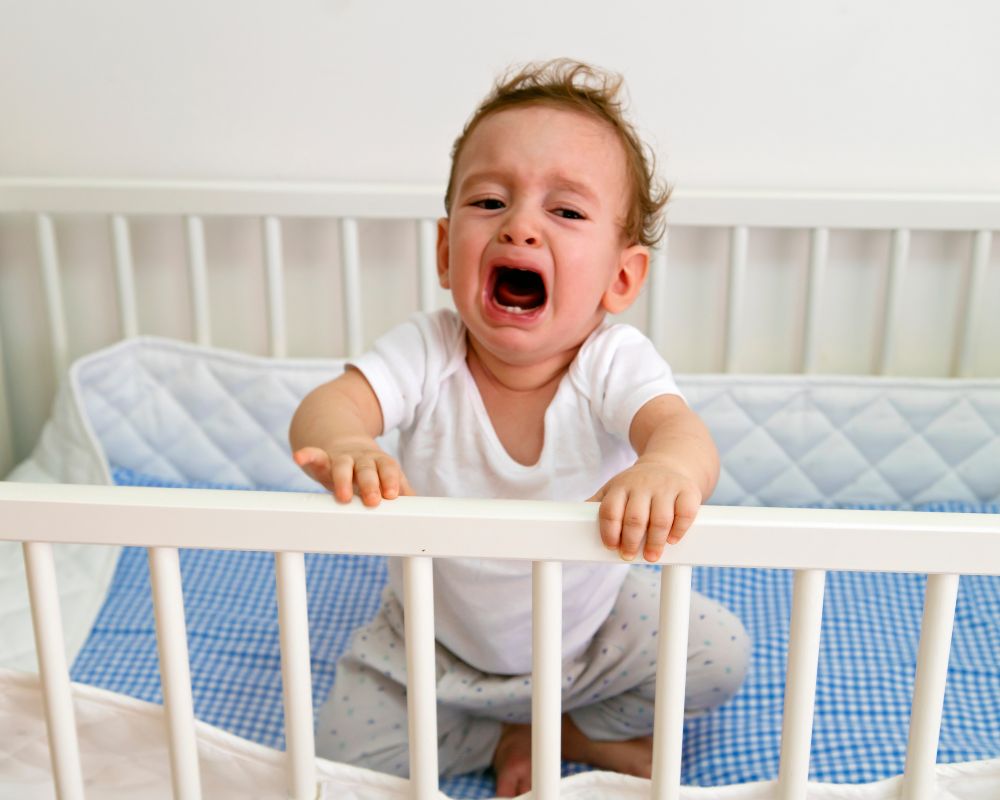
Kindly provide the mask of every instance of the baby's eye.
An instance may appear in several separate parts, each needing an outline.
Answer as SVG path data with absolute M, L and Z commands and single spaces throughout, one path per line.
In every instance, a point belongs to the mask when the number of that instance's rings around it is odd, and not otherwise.
M 483 199 L 472 202 L 471 205 L 482 208 L 485 210 L 498 210 L 504 207 L 504 202 L 496 198 L 485 198 Z
M 585 219 L 584 215 L 574 209 L 564 208 L 556 208 L 553 213 L 564 218 L 572 220 L 581 220 Z

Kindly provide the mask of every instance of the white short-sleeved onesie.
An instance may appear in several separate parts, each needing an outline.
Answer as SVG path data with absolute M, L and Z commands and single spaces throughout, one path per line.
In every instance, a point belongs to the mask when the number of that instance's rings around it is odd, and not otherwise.
M 416 493 L 426 496 L 479 497 L 583 501 L 636 459 L 627 437 L 634 414 L 654 396 L 679 393 L 669 368 L 646 337 L 628 325 L 602 324 L 587 338 L 560 384 L 544 418 L 544 445 L 537 463 L 528 467 L 513 460 L 499 441 L 466 363 L 466 329 L 454 311 L 417 315 L 380 338 L 372 350 L 352 363 L 368 380 L 381 404 L 385 430 L 399 429 L 398 458 Z M 531 720 L 531 563 L 482 559 L 434 559 L 439 768 L 450 776 L 490 765 L 503 723 Z M 626 739 L 652 732 L 659 599 L 657 572 L 643 567 L 570 563 L 563 564 L 563 708 L 590 739 Z M 390 559 L 389 582 L 378 616 L 358 630 L 338 664 L 334 688 L 319 713 L 316 751 L 326 757 L 401 775 L 408 774 L 402 569 L 399 559 Z M 749 641 L 738 619 L 716 602 L 693 591 L 691 600 L 685 712 L 702 714 L 721 704 L 739 688 L 748 663 Z
M 422 496 L 481 497 L 582 501 L 593 495 L 605 482 L 634 463 L 635 454 L 628 440 L 630 422 L 644 403 L 659 395 L 680 393 L 670 369 L 647 338 L 631 326 L 602 324 L 583 344 L 544 415 L 544 446 L 537 463 L 528 467 L 512 459 L 499 441 L 467 364 L 465 328 L 456 313 L 447 310 L 416 316 L 380 338 L 371 351 L 351 364 L 364 374 L 381 403 L 385 430 L 400 429 L 399 452 L 401 465 L 415 491 Z M 434 562 L 436 638 L 460 658 L 483 672 L 517 675 L 531 670 L 531 564 L 525 561 L 501 561 L 486 559 L 439 559 Z M 579 656 L 610 611 L 629 567 L 567 562 L 564 566 L 563 648 L 566 659 Z M 402 564 L 394 558 L 390 566 L 390 585 L 402 601 Z

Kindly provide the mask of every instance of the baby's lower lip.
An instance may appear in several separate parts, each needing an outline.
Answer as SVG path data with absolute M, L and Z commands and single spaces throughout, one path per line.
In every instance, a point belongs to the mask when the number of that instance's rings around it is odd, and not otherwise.
M 528 309 L 518 309 L 505 306 L 498 303 L 491 293 L 486 292 L 484 296 L 484 305 L 487 316 L 498 321 L 518 323 L 530 323 L 540 317 L 547 304 Z

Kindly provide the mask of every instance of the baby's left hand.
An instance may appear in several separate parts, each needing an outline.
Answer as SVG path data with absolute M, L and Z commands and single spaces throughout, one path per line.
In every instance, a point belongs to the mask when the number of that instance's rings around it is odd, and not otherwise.
M 622 558 L 628 561 L 634 560 L 642 545 L 643 557 L 650 562 L 658 562 L 667 543 L 674 544 L 682 538 L 695 519 L 703 498 L 697 483 L 692 479 L 673 470 L 673 466 L 659 462 L 654 458 L 640 458 L 633 466 L 612 478 L 589 500 L 600 501 L 599 519 L 601 540 L 607 548 L 619 550 Z

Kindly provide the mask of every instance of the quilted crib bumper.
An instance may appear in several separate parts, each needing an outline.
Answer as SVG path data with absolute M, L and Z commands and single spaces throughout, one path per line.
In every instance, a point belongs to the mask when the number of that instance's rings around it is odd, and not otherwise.
M 1000 500 L 1000 380 L 901 379 L 876 377 L 692 375 L 677 377 L 683 392 L 710 428 L 722 455 L 722 474 L 711 503 L 726 505 L 775 505 L 890 504 L 904 507 L 942 500 L 983 504 Z M 268 359 L 148 337 L 129 340 L 78 360 L 70 370 L 32 460 L 35 467 L 53 480 L 75 483 L 111 483 L 110 464 L 171 481 L 202 481 L 259 488 L 308 489 L 313 486 L 288 457 L 287 426 L 298 401 L 313 387 L 343 371 L 341 360 Z

